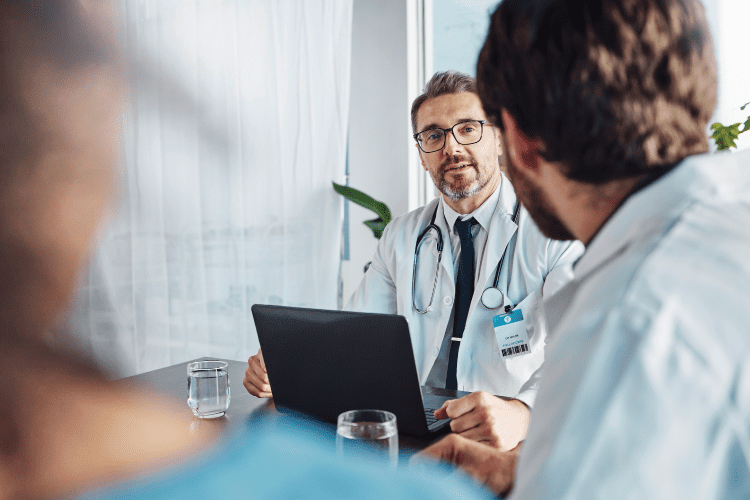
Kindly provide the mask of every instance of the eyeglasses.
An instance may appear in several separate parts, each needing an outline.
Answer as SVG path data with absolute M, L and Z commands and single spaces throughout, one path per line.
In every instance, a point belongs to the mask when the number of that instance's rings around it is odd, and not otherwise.
M 469 145 L 479 142 L 482 138 L 484 121 L 480 120 L 472 120 L 457 123 L 452 127 L 447 129 L 437 128 L 429 129 L 413 135 L 414 138 L 422 151 L 426 153 L 432 153 L 440 150 L 445 146 L 446 134 L 450 131 L 458 143 L 462 145 Z

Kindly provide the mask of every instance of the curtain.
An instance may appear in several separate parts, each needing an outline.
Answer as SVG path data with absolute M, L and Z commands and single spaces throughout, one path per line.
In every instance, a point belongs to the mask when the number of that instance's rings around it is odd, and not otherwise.
M 76 302 L 67 319 L 85 347 L 119 375 L 135 374 L 203 356 L 243 360 L 258 351 L 258 343 L 250 307 L 257 303 L 336 309 L 338 295 L 343 203 L 330 184 L 344 179 L 348 117 L 352 0 L 259 1 L 245 0 L 120 0 L 123 43 L 131 63 L 129 101 L 125 119 L 120 198 L 82 280 Z

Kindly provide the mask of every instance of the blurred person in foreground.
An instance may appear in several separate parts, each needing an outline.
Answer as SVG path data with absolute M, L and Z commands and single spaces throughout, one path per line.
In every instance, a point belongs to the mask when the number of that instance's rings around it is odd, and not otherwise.
M 497 491 L 519 499 L 654 498 L 750 498 L 750 159 L 747 154 L 708 154 L 706 127 L 716 103 L 716 67 L 704 10 L 699 0 L 504 0 L 493 14 L 488 36 L 478 61 L 478 92 L 488 119 L 501 128 L 510 179 L 519 198 L 546 236 L 559 240 L 579 239 L 587 250 L 574 267 L 575 279 L 544 303 L 550 328 L 541 383 L 526 440 L 513 452 L 503 453 L 453 435 L 427 449 L 425 454 L 453 461 Z
M 170 401 L 124 382 L 108 382 L 104 371 L 68 348 L 72 338 L 52 327 L 69 298 L 104 211 L 109 207 L 115 191 L 114 168 L 124 93 L 123 59 L 115 47 L 111 14 L 115 7 L 110 2 L 32 1 L 5 1 L 0 11 L 0 369 L 0 499 L 77 497 L 96 498 L 369 498 L 397 497 L 410 498 L 484 497 L 481 491 L 462 481 L 418 475 L 412 471 L 388 471 L 338 462 L 308 434 L 277 429 L 244 429 L 224 438 L 206 431 L 191 436 L 192 415 L 183 401 Z M 288 419 L 292 428 L 301 426 Z

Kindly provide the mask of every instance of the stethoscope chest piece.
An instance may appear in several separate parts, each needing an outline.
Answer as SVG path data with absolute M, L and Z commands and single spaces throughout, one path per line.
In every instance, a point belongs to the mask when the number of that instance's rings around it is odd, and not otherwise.
M 484 290 L 481 297 L 481 300 L 484 306 L 489 309 L 495 309 L 501 307 L 504 303 L 505 297 L 502 291 L 495 287 L 489 287 Z

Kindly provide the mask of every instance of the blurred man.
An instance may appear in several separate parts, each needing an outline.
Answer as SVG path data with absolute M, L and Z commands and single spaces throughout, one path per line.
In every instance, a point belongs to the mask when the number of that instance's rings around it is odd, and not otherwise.
M 20 0 L 4 2 L 0 12 L 0 245 L 0 473 L 0 499 L 55 499 L 64 498 L 165 500 L 190 498 L 335 499 L 367 498 L 482 499 L 487 496 L 468 482 L 414 471 L 381 469 L 364 460 L 337 461 L 330 442 L 315 436 L 326 431 L 288 417 L 278 426 L 238 426 L 219 437 L 220 426 L 199 426 L 183 399 L 176 401 L 128 381 L 115 381 L 90 359 L 68 348 L 72 336 L 53 327 L 72 293 L 104 213 L 108 208 L 115 190 L 114 173 L 125 83 L 110 2 Z
M 716 71 L 709 31 L 700 0 L 504 0 L 496 10 L 478 65 L 479 94 L 489 119 L 500 127 L 508 159 L 508 175 L 518 196 L 544 234 L 554 239 L 580 239 L 587 251 L 574 268 L 576 279 L 545 303 L 550 332 L 542 381 L 513 487 L 516 451 L 504 454 L 454 435 L 427 450 L 428 454 L 456 462 L 501 493 L 513 488 L 513 498 L 750 498 L 750 307 L 750 162 L 747 155 L 709 155 L 705 130 L 716 103 Z
M 572 279 L 571 265 L 582 253 L 581 243 L 554 241 L 544 236 L 521 207 L 511 186 L 500 170 L 502 148 L 498 131 L 487 120 L 476 91 L 476 79 L 457 72 L 436 73 L 412 106 L 413 133 L 423 166 L 442 195 L 430 203 L 392 221 L 385 229 L 371 266 L 347 306 L 349 310 L 403 315 L 407 318 L 421 384 L 429 386 L 475 392 L 447 403 L 434 414 L 437 419 L 452 418 L 451 428 L 456 434 L 506 450 L 513 448 L 526 436 L 529 410 L 536 394 L 536 380 L 528 381 L 544 360 L 545 325 L 540 301 Z M 244 385 L 256 396 L 271 396 L 260 353 L 250 359 Z

